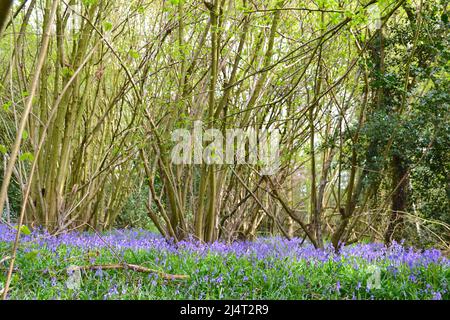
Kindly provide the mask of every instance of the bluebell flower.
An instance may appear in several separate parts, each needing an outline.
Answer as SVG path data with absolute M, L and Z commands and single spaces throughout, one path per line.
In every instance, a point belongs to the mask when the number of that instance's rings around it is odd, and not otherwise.
M 432 300 L 442 300 L 442 296 L 440 292 L 435 292 L 434 291 Z

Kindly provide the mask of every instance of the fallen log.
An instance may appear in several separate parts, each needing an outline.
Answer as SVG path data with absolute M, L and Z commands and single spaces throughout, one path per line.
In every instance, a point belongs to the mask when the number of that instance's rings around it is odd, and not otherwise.
M 115 264 L 99 265 L 77 266 L 73 266 L 69 267 L 70 271 L 80 270 L 112 270 L 125 269 L 125 270 L 129 269 L 137 272 L 148 273 L 154 273 L 158 274 L 161 278 L 169 280 L 181 280 L 188 279 L 189 275 L 168 274 L 158 270 L 152 269 L 138 265 L 131 264 L 127 263 L 123 263 L 121 264 Z

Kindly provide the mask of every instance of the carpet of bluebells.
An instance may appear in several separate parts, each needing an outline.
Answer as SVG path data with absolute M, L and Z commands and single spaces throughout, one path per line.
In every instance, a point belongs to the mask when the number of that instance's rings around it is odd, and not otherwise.
M 446 299 L 450 299 L 450 260 L 434 249 L 421 251 L 395 244 L 388 248 L 379 243 L 359 244 L 344 247 L 339 254 L 335 254 L 331 246 L 319 251 L 298 239 L 288 240 L 275 237 L 259 239 L 253 242 L 246 242 L 202 244 L 193 240 L 173 243 L 147 231 L 139 230 L 115 230 L 101 235 L 94 233 L 70 233 L 54 236 L 38 231 L 22 236 L 9 294 L 10 299 Z M 166 280 L 154 273 L 147 274 L 129 270 L 87 270 L 81 272 L 81 281 L 78 286 L 70 286 L 70 266 L 80 266 L 118 263 L 120 262 L 136 264 L 171 274 L 183 274 L 191 276 L 186 280 Z M 0 260 L 10 254 L 15 232 L 0 224 Z M 8 261 L 0 263 L 0 291 L 5 281 Z

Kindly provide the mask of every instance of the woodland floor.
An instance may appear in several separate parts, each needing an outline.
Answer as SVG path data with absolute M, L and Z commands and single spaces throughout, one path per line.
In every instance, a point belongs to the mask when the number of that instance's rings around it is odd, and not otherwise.
M 36 231 L 22 237 L 9 294 L 11 299 L 450 299 L 450 261 L 437 250 L 418 251 L 395 244 L 388 248 L 378 243 L 361 244 L 344 247 L 339 256 L 329 247 L 319 251 L 307 244 L 301 244 L 301 239 L 260 238 L 253 242 L 238 242 L 227 244 L 218 242 L 208 245 L 187 241 L 176 244 L 167 241 L 157 235 L 141 230 L 115 230 L 101 235 L 90 233 L 68 233 L 56 237 Z M 7 257 L 10 253 L 14 233 L 0 224 L 0 262 L 0 283 L 4 284 L 8 263 Z

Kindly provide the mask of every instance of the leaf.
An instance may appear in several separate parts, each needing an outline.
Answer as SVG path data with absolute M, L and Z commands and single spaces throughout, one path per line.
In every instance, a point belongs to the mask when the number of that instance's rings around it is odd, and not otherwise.
M 103 23 L 104 30 L 106 31 L 106 32 L 111 30 L 113 26 L 111 22 L 107 21 Z
M 36 250 L 28 252 L 23 256 L 28 260 L 35 260 L 38 255 L 39 252 Z
M 32 162 L 34 159 L 34 157 L 32 153 L 28 152 L 24 153 L 19 157 L 20 162 L 21 161 L 27 161 Z
M 2 145 L 0 145 L 0 153 L 5 154 L 7 153 L 7 149 L 6 146 Z
M 74 70 L 68 67 L 63 67 L 61 71 L 62 71 L 62 75 L 65 77 L 70 77 L 74 74 Z
M 25 129 L 22 134 L 22 139 L 25 140 L 29 137 L 29 135 L 27 131 Z
M 26 235 L 30 235 L 31 233 L 30 229 L 25 225 L 22 225 L 20 228 L 20 232 Z M 14 227 L 17 231 L 17 227 L 18 226 Z
M 145 12 L 145 8 L 142 6 L 140 6 L 137 10 L 138 13 L 140 14 L 144 14 Z
M 4 111 L 8 112 L 12 104 L 12 103 L 13 102 L 9 101 L 5 103 L 4 103 L 2 107 Z
M 365 32 L 361 32 L 360 37 L 361 41 L 363 41 L 363 43 L 366 39 L 366 33 Z
M 85 6 L 90 7 L 88 6 L 95 5 L 97 2 L 97 0 L 82 0 L 82 2 Z
M 129 51 L 130 58 L 131 56 L 133 59 L 137 59 L 141 56 L 139 54 L 135 49 L 134 51 L 133 49 Z
M 31 233 L 30 229 L 25 225 L 22 225 L 21 228 L 21 233 L 22 233 L 26 235 L 30 235 Z

